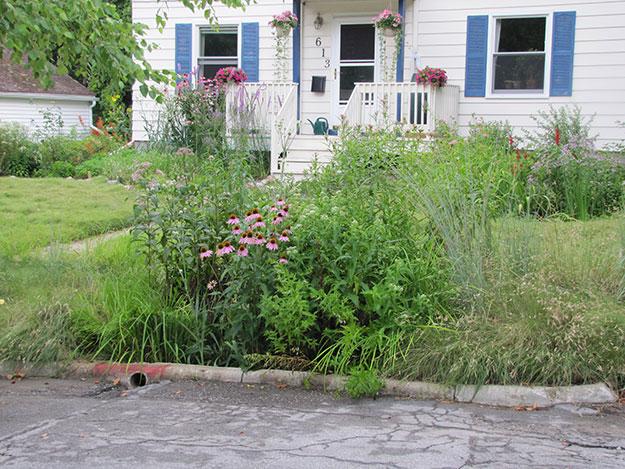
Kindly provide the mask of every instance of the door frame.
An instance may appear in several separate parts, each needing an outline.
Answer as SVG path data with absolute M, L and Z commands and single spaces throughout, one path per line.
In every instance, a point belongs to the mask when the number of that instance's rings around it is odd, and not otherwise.
M 341 25 L 348 24 L 371 24 L 373 29 L 373 17 L 376 13 L 372 13 L 368 15 L 335 15 L 332 20 L 332 44 L 336 46 L 332 48 L 332 65 L 334 80 L 331 94 L 332 98 L 329 121 L 331 126 L 340 124 L 340 115 L 345 107 L 339 103 L 340 93 L 340 75 L 339 71 L 340 65 L 340 49 L 341 39 L 340 35 Z M 374 81 L 378 81 L 380 72 L 379 68 L 379 38 L 374 28 Z

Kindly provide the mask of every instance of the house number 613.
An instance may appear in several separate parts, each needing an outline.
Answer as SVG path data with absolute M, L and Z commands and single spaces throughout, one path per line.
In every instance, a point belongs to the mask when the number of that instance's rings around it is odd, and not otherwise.
M 321 58 L 325 59 L 324 62 L 324 67 L 329 69 L 330 65 L 330 60 L 326 58 L 325 53 L 325 48 L 321 48 Z M 321 37 L 317 37 L 315 40 L 315 44 L 318 48 L 322 46 L 322 42 Z

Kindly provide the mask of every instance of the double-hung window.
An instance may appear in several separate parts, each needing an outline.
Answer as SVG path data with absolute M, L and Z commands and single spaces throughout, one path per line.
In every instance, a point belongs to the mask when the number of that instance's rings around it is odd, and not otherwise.
M 200 38 L 198 64 L 197 62 L 200 75 L 208 79 L 212 79 L 218 70 L 225 67 L 238 67 L 239 38 L 237 25 L 222 25 L 218 27 L 208 26 L 200 28 Z
M 498 18 L 495 21 L 495 34 L 492 61 L 492 94 L 523 94 L 532 93 L 543 94 L 546 85 L 545 81 L 547 61 L 546 48 L 547 18 L 543 16 L 533 17 Z

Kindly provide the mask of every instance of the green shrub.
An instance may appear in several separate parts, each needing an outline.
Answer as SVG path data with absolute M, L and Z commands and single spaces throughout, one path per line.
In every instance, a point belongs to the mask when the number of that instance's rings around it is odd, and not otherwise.
M 358 399 L 364 397 L 371 397 L 375 398 L 384 387 L 384 383 L 377 375 L 375 371 L 367 370 L 355 369 L 350 372 L 350 375 L 345 385 L 345 389 L 352 399 Z
M 10 124 L 0 124 L 0 176 L 10 175 L 22 177 L 29 177 L 39 168 L 40 156 L 36 145 L 29 138 L 26 129 L 18 125 Z
M 56 161 L 51 164 L 47 173 L 47 176 L 58 177 L 72 177 L 74 174 L 74 166 L 71 162 L 67 161 Z
M 265 323 L 265 336 L 269 343 L 271 353 L 278 354 L 287 354 L 292 356 L 305 355 L 317 345 L 312 330 L 316 323 L 316 315 L 311 312 L 309 307 L 310 287 L 307 281 L 298 278 L 284 269 L 279 269 L 277 277 L 276 295 L 264 294 L 261 301 L 261 315 Z
M 591 118 L 585 120 L 579 108 L 553 107 L 547 112 L 539 112 L 534 118 L 538 129 L 531 133 L 527 132 L 527 144 L 534 150 L 536 160 L 529 170 L 527 186 L 531 212 L 544 216 L 562 213 L 574 218 L 583 219 L 612 213 L 621 208 L 623 200 L 623 184 L 625 180 L 625 164 L 622 160 L 597 152 L 594 146 L 595 138 L 590 133 Z
M 105 170 L 106 164 L 106 159 L 109 157 L 103 156 L 96 156 L 81 163 L 74 168 L 75 177 L 83 179 L 85 178 L 99 176 L 103 174 Z

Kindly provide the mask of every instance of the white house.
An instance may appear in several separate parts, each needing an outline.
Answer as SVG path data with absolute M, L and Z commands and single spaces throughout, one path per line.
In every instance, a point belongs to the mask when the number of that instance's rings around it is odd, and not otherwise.
M 394 97 L 384 104 L 388 114 L 427 130 L 433 130 L 437 119 L 454 120 L 465 130 L 473 118 L 508 122 L 517 130 L 533 126 L 531 115 L 552 105 L 579 105 L 586 116 L 594 116 L 593 129 L 601 146 L 624 137 L 617 121 L 625 121 L 625 1 L 603 0 L 509 0 L 504 2 L 495 0 L 392 0 L 386 3 L 375 0 L 295 0 L 287 3 L 277 0 L 258 0 L 243 11 L 214 4 L 220 28 L 211 27 L 200 12 L 193 13 L 176 1 L 133 0 L 133 20 L 149 25 L 148 39 L 160 46 L 146 55 L 153 67 L 189 72 L 197 66 L 206 77 L 222 66 L 234 65 L 244 68 L 252 82 L 262 82 L 269 92 L 277 95 L 280 109 L 273 109 L 268 113 L 276 124 L 278 116 L 288 129 L 296 130 L 295 122 L 300 120 L 299 134 L 291 144 L 289 171 L 298 172 L 309 163 L 311 153 L 321 151 L 320 140 L 310 136 L 312 129 L 306 120 L 324 116 L 335 126 L 343 117 L 354 123 L 375 123 L 381 97 Z M 372 18 L 386 7 L 398 12 L 404 17 L 403 35 L 394 81 L 382 83 L 380 38 L 375 33 Z M 292 84 L 275 84 L 275 40 L 269 23 L 272 15 L 291 9 L 300 19 L 300 26 L 291 33 L 289 55 Z M 437 92 L 410 82 L 415 70 L 425 66 L 444 68 L 449 76 L 448 88 Z M 133 139 L 146 140 L 144 122 L 154 118 L 155 104 L 134 90 Z M 168 22 L 162 33 L 156 29 L 155 16 L 158 8 L 167 8 Z M 325 77 L 325 90 L 312 92 L 312 77 Z M 279 154 L 274 130 L 273 153 Z
M 9 59 L 9 53 L 5 52 L 0 62 L 0 123 L 17 123 L 22 125 L 31 133 L 35 134 L 39 131 L 47 130 L 67 134 L 74 131 L 77 135 L 85 135 L 91 130 L 92 120 L 92 109 L 95 104 L 96 97 L 90 90 L 68 76 L 54 75 L 53 80 L 53 85 L 45 90 L 29 69 L 20 64 L 11 63 Z

